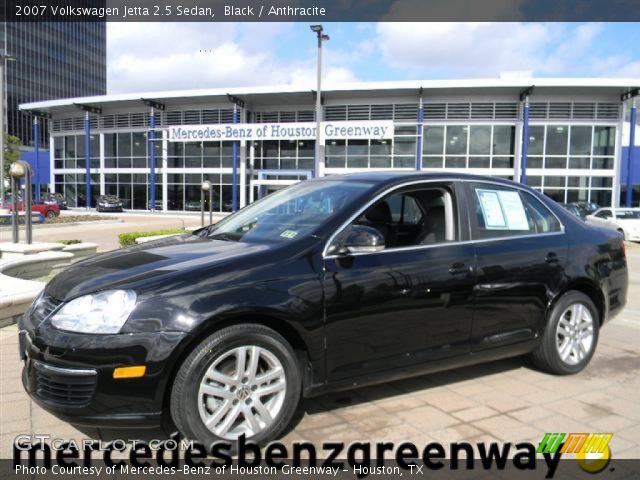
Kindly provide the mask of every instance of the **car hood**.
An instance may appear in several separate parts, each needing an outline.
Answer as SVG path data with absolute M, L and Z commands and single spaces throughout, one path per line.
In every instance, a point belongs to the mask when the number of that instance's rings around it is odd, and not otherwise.
M 189 234 L 169 238 L 134 247 L 119 250 L 99 255 L 73 265 L 54 277 L 45 288 L 46 294 L 63 301 L 88 293 L 113 288 L 131 288 L 137 291 L 145 289 L 145 284 L 152 283 L 160 277 L 179 274 L 214 276 L 224 270 L 228 271 L 228 263 L 233 262 L 240 262 L 250 257 L 264 258 L 272 256 L 259 255 L 269 248 L 268 246 L 208 239 Z

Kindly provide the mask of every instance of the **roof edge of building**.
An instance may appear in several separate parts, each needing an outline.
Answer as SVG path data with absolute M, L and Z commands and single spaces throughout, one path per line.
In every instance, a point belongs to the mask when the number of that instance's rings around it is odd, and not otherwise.
M 417 80 L 360 82 L 336 84 L 330 84 L 323 88 L 323 93 L 358 91 L 393 90 L 433 89 L 494 88 L 525 88 L 531 86 L 542 88 L 618 88 L 622 90 L 640 87 L 640 78 L 622 78 L 592 77 L 588 78 L 514 77 L 508 78 Z M 240 95 L 295 94 L 307 93 L 313 90 L 299 86 L 284 85 L 177 90 L 108 94 L 104 95 L 59 99 L 26 103 L 19 106 L 19 110 L 41 110 L 59 107 L 67 107 L 76 104 L 101 104 L 144 99 L 152 99 L 156 100 L 211 96 Z

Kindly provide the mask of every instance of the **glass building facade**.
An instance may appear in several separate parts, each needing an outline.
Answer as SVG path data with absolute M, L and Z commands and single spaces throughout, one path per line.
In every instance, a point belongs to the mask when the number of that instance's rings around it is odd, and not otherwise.
M 33 146 L 33 117 L 19 110 L 19 105 L 27 102 L 106 94 L 106 22 L 50 22 L 0 22 L 0 49 L 12 55 L 17 60 L 6 63 L 6 126 L 8 133 L 21 139 L 23 145 Z M 104 4 L 104 0 L 92 0 L 88 1 L 72 0 L 68 4 L 74 6 L 99 6 Z M 47 146 L 49 139 L 46 120 L 41 120 L 40 146 Z
M 325 175 L 376 170 L 405 170 L 465 172 L 500 177 L 519 181 L 526 163 L 526 183 L 559 202 L 588 201 L 611 206 L 618 201 L 620 190 L 621 141 L 625 109 L 617 92 L 581 88 L 581 94 L 559 95 L 556 88 L 550 96 L 538 89 L 530 104 L 527 138 L 523 138 L 523 101 L 519 101 L 517 88 L 510 94 L 492 94 L 492 88 L 482 87 L 456 92 L 425 91 L 421 102 L 416 89 L 409 94 L 377 87 L 365 93 L 341 91 L 337 97 L 326 91 L 322 121 L 353 124 L 381 120 L 391 123 L 393 134 L 385 138 L 354 138 L 326 139 L 324 151 Z M 179 211 L 200 209 L 200 184 L 207 179 L 213 184 L 213 208 L 217 211 L 231 210 L 234 150 L 236 154 L 240 206 L 287 184 L 312 176 L 315 168 L 315 141 L 307 138 L 292 138 L 233 141 L 169 141 L 169 127 L 233 123 L 233 109 L 225 95 L 203 90 L 202 97 L 181 97 L 178 92 L 167 92 L 167 109 L 155 111 L 155 139 L 150 141 L 150 110 L 142 101 L 106 96 L 101 104 L 103 114 L 89 116 L 91 125 L 89 179 L 94 200 L 100 193 L 120 196 L 126 209 L 147 210 L 150 206 L 150 153 L 153 148 L 156 160 L 155 179 L 156 208 Z M 70 106 L 57 104 L 48 110 L 53 116 L 48 133 L 53 144 L 50 189 L 65 194 L 70 206 L 83 206 L 87 178 L 84 127 L 85 118 Z M 249 89 L 243 97 L 247 107 L 239 112 L 240 123 L 273 123 L 314 122 L 313 106 L 300 102 L 300 93 L 252 93 Z M 46 101 L 22 107 L 47 109 Z M 528 153 L 523 163 L 523 142 Z

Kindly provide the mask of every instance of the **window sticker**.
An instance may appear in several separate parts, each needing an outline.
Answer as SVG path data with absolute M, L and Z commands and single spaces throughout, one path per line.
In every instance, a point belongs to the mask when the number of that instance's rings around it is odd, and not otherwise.
M 294 230 L 288 230 L 290 229 L 283 231 L 280 235 L 280 237 L 291 239 L 297 236 L 298 232 Z
M 475 189 L 480 203 L 486 229 L 517 230 L 530 230 L 529 224 L 522 200 L 518 192 L 511 191 L 497 190 Z
M 529 230 L 530 228 L 526 213 L 520 196 L 518 192 L 510 191 L 499 191 L 498 194 L 503 211 L 505 214 L 509 230 Z
M 480 202 L 485 225 L 486 229 L 506 229 L 507 226 L 498 195 L 496 191 L 476 189 L 476 193 Z

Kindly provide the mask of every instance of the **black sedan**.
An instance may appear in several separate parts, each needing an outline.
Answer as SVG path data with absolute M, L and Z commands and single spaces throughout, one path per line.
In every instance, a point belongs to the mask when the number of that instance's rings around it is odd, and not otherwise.
M 123 212 L 123 205 L 121 200 L 117 196 L 113 195 L 102 195 L 97 198 L 96 207 L 96 212 Z
M 52 279 L 20 321 L 21 354 L 24 361 L 23 384 L 36 403 L 69 423 L 103 428 L 175 425 L 185 436 L 205 442 L 235 442 L 242 434 L 261 444 L 280 435 L 291 420 L 301 397 L 529 353 L 540 368 L 557 375 L 580 373 L 594 356 L 601 326 L 625 305 L 628 279 L 624 244 L 617 232 L 590 226 L 528 187 L 495 178 L 449 174 L 383 172 L 311 179 L 274 193 L 211 226 L 184 235 L 104 254 L 75 264 Z

